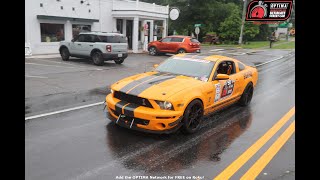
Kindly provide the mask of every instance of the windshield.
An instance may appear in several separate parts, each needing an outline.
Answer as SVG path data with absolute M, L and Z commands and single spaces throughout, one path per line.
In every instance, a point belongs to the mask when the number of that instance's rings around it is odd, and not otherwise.
M 204 81 L 208 81 L 208 79 L 212 71 L 213 65 L 214 67 L 214 62 L 205 60 L 188 58 L 180 57 L 174 57 L 168 59 L 161 64 L 156 68 L 156 71 L 162 72 L 166 72 L 176 74 L 194 77 L 199 80 Z

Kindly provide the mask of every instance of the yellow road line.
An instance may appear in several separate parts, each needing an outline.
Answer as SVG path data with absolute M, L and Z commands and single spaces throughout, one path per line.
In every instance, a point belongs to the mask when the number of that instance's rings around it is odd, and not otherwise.
M 278 152 L 281 148 L 288 140 L 294 132 L 295 130 L 295 122 L 294 120 L 291 124 L 271 146 L 255 163 L 241 178 L 240 180 L 254 180 L 265 167 L 272 159 Z
M 285 114 L 282 118 L 259 139 L 243 153 L 225 169 L 217 176 L 213 179 L 216 180 L 224 180 L 228 179 L 239 169 L 259 150 L 281 127 L 294 115 L 295 111 L 295 107 L 293 107 L 290 111 Z

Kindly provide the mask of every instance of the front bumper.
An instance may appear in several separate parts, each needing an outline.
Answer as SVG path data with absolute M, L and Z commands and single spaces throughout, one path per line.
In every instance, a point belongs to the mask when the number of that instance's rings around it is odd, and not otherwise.
M 182 123 L 181 123 L 183 116 L 183 112 L 179 111 L 163 110 L 155 109 L 142 106 L 138 106 L 137 108 L 132 109 L 132 107 L 125 105 L 119 106 L 119 104 L 128 104 L 115 98 L 114 99 L 111 93 L 106 97 L 106 101 L 108 109 L 108 115 L 110 120 L 123 127 L 136 130 L 150 133 L 165 134 L 171 133 L 177 130 L 181 127 Z

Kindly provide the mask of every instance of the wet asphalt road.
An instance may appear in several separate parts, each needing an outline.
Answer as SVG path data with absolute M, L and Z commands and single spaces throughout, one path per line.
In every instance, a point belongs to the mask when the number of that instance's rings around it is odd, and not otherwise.
M 191 135 L 185 135 L 179 132 L 169 135 L 154 135 L 137 132 L 116 126 L 108 120 L 102 110 L 103 106 L 96 106 L 79 110 L 26 121 L 25 126 L 25 179 L 30 180 L 47 179 L 51 180 L 66 179 L 116 179 L 116 176 L 147 176 L 151 175 L 164 176 L 197 176 L 201 179 L 212 179 L 221 172 L 266 132 L 294 106 L 295 84 L 295 55 L 258 67 L 259 79 L 251 104 L 247 107 L 231 106 L 206 118 L 200 131 Z M 257 179 L 294 179 L 295 165 L 294 134 L 289 139 L 258 177 Z M 294 119 L 294 115 L 251 159 L 234 174 L 231 179 L 239 179 L 261 156 L 290 124 Z

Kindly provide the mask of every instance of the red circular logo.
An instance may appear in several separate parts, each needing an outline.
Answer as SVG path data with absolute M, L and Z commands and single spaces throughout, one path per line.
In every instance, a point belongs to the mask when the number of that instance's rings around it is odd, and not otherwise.
M 265 14 L 265 12 L 264 8 L 258 6 L 258 7 L 253 8 L 253 10 L 251 12 L 251 17 L 256 18 L 263 18 Z

